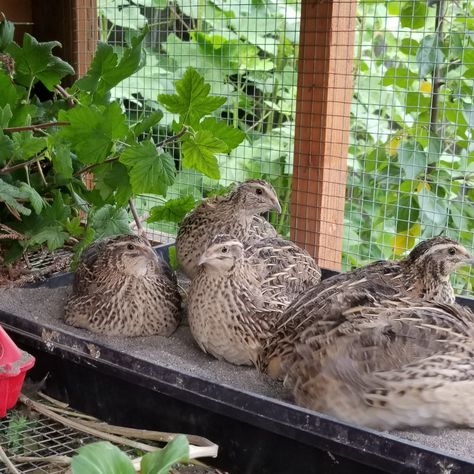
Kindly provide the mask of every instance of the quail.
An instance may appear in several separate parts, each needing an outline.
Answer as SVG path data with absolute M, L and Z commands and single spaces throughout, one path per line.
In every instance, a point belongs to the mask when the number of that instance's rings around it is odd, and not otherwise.
M 180 321 L 181 307 L 181 300 L 175 276 L 164 260 L 157 255 L 147 241 L 135 235 L 118 235 L 93 242 L 82 254 L 74 277 L 72 296 L 66 304 L 65 313 L 65 320 L 68 324 L 102 334 L 132 336 L 159 335 L 168 336 L 173 333 Z
M 365 304 L 375 303 L 381 299 L 398 295 L 409 295 L 414 298 L 419 298 L 445 303 L 453 303 L 455 299 L 454 292 L 449 280 L 450 275 L 455 269 L 464 264 L 472 264 L 474 260 L 466 248 L 454 240 L 443 236 L 438 236 L 421 242 L 411 251 L 407 257 L 399 261 L 378 261 L 352 271 L 336 275 L 325 280 L 304 292 L 276 319 L 272 337 L 267 341 L 258 359 L 259 368 L 274 378 L 285 378 L 293 362 L 295 355 L 295 344 L 299 343 L 304 330 L 315 322 L 323 321 L 329 331 L 340 320 L 342 312 L 358 304 L 359 295 L 361 291 L 368 296 Z
M 278 238 L 260 240 L 256 245 L 245 248 L 241 242 L 228 235 L 217 235 L 200 258 L 198 272 L 192 281 L 188 297 L 188 322 L 193 335 L 202 350 L 236 365 L 254 365 L 263 340 L 270 336 L 271 322 L 291 301 L 299 292 L 320 281 L 320 271 L 312 258 L 305 252 L 292 243 Z
M 393 298 L 368 306 L 358 306 L 344 312 L 340 324 L 328 332 L 325 324 L 314 324 L 308 328 L 302 338 L 303 342 L 296 345 L 298 356 L 292 368 L 294 400 L 300 405 L 335 416 L 349 422 L 384 430 L 399 428 L 461 426 L 474 428 L 474 315 L 468 308 L 455 304 L 445 304 L 410 298 Z
M 185 217 L 179 229 L 176 240 L 176 254 L 178 262 L 186 275 L 191 278 L 196 274 L 198 261 L 209 241 L 217 234 L 228 234 L 245 244 L 251 243 L 265 237 L 273 237 L 277 235 L 275 229 L 259 215 L 274 208 L 281 213 L 281 208 L 275 191 L 271 185 L 263 180 L 254 179 L 238 184 L 232 192 L 224 196 L 215 196 L 205 200 Z

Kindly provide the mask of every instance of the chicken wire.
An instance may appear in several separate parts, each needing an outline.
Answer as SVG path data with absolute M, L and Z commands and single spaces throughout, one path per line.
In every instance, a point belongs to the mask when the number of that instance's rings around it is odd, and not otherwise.
M 140 214 L 168 199 L 191 193 L 197 200 L 218 189 L 248 178 L 263 177 L 277 188 L 284 212 L 279 216 L 272 214 L 269 218 L 283 236 L 292 238 L 313 253 L 322 265 L 346 270 L 380 258 L 400 258 L 420 239 L 443 233 L 462 241 L 469 249 L 473 249 L 472 160 L 471 128 L 474 118 L 472 101 L 474 1 L 398 1 L 384 0 L 315 2 L 295 0 L 176 0 L 90 0 L 79 2 L 77 27 L 86 31 L 89 51 L 94 37 L 113 45 L 119 54 L 129 44 L 131 35 L 147 23 L 151 29 L 146 39 L 147 65 L 112 91 L 112 96 L 121 100 L 132 119 L 157 107 L 157 94 L 174 92 L 173 84 L 189 65 L 197 68 L 211 86 L 211 92 L 228 98 L 218 116 L 247 132 L 247 139 L 227 156 L 220 156 L 221 179 L 215 181 L 189 169 L 179 169 L 177 179 L 165 198 L 145 195 L 136 200 Z M 461 269 L 455 281 L 457 292 L 471 293 L 472 279 L 468 270 Z M 167 111 L 155 132 L 157 142 L 170 135 L 172 117 Z M 154 223 L 148 227 L 159 236 L 176 234 L 176 224 Z M 79 55 L 79 71 L 85 71 L 91 55 Z M 96 31 L 89 29 L 94 11 Z M 176 143 L 170 151 L 179 155 Z

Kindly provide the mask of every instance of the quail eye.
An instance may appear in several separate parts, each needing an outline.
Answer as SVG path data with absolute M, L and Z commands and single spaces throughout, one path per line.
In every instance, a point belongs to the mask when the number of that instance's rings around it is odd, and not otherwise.
M 449 248 L 448 253 L 451 255 L 455 255 L 456 253 L 456 249 L 454 247 L 450 247 L 452 248 Z
M 228 249 L 225 247 L 224 246 L 221 250 L 222 253 L 227 253 Z
M 128 244 L 127 246 L 128 250 L 133 250 L 135 248 L 133 244 Z
M 256 194 L 258 195 L 262 195 L 263 194 L 263 190 L 261 188 L 257 188 L 256 190 Z

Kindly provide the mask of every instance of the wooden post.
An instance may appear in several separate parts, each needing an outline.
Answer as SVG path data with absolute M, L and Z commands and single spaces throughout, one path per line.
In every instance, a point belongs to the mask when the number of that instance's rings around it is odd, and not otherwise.
M 356 5 L 356 0 L 302 0 L 300 48 L 298 71 L 298 91 L 296 111 L 295 149 L 291 207 L 291 236 L 294 241 L 308 250 L 323 268 L 340 269 L 342 249 L 347 160 L 352 92 L 353 59 Z

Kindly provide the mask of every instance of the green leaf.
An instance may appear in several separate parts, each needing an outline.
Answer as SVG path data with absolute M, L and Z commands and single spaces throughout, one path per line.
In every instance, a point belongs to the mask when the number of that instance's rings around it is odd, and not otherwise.
M 71 468 L 73 474 L 135 474 L 135 470 L 131 461 L 126 454 L 118 448 L 107 441 L 100 441 L 82 447 L 78 449 L 78 454 L 72 458 Z
M 400 51 L 406 54 L 411 56 L 415 56 L 419 46 L 419 42 L 414 39 L 410 38 L 403 38 L 401 42 L 400 49 Z
M 19 219 L 19 214 L 27 215 L 31 215 L 31 210 L 27 208 L 17 200 L 22 198 L 22 200 L 30 198 L 30 194 L 27 192 L 18 188 L 18 187 L 11 185 L 0 179 L 0 203 L 3 202 L 9 207 L 11 212 Z
M 0 165 L 2 165 L 9 159 L 10 159 L 13 153 L 14 149 L 13 141 L 0 130 Z
M 445 57 L 438 44 L 438 35 L 427 35 L 422 39 L 416 55 L 416 59 L 419 66 L 419 73 L 420 77 L 424 77 L 432 72 L 435 66 L 442 63 Z
M 199 130 L 194 137 L 190 136 L 182 143 L 183 166 L 189 168 L 193 168 L 201 172 L 212 179 L 220 179 L 220 172 L 217 160 L 215 154 L 226 152 L 228 148 L 226 144 L 221 140 L 215 138 L 211 131 L 204 130 Z
M 84 232 L 84 228 L 82 225 L 80 216 L 77 216 L 72 219 L 68 219 L 65 223 L 65 227 L 66 229 L 71 235 L 76 236 L 82 236 Z
M 107 199 L 112 195 L 119 206 L 124 206 L 132 196 L 133 192 L 130 183 L 128 170 L 126 166 L 117 162 L 110 164 L 107 169 L 103 171 L 99 169 L 95 173 L 95 186 L 100 192 L 103 199 Z
M 70 216 L 71 210 L 69 206 L 65 204 L 63 197 L 60 191 L 54 191 L 54 199 L 52 203 L 48 206 L 44 208 L 41 216 L 44 222 L 51 223 L 51 224 L 63 222 L 64 220 Z
M 142 120 L 136 123 L 132 128 L 133 132 L 136 137 L 148 131 L 153 127 L 160 122 L 164 115 L 161 110 L 156 110 Z
M 63 176 L 64 178 L 68 179 L 72 177 L 73 171 L 71 152 L 68 144 L 64 143 L 59 143 L 54 146 L 52 152 L 52 159 L 53 167 L 56 173 Z
M 112 46 L 99 42 L 97 50 L 90 67 L 88 71 L 84 77 L 76 81 L 75 85 L 82 90 L 97 94 L 100 98 L 103 96 L 119 83 L 141 69 L 145 63 L 145 57 L 142 45 L 143 40 L 148 32 L 148 27 L 145 27 L 140 34 L 131 39 L 131 48 L 124 48 L 124 53 L 120 61 Z
M 28 246 L 36 245 L 40 245 L 47 242 L 48 249 L 52 251 L 63 246 L 65 241 L 70 236 L 65 232 L 64 232 L 61 226 L 57 225 L 55 226 L 49 226 L 44 228 L 40 231 L 32 236 L 28 242 Z
M 210 85 L 204 82 L 204 79 L 194 68 L 189 67 L 186 71 L 181 80 L 176 81 L 175 85 L 177 94 L 159 94 L 158 99 L 165 107 L 169 112 L 180 114 L 180 123 L 196 126 L 201 118 L 217 109 L 225 103 L 227 98 L 218 96 L 209 96 Z
M 89 106 L 83 106 L 77 105 L 73 108 L 67 111 L 61 110 L 59 114 L 59 120 L 64 120 L 69 121 L 71 125 L 62 129 L 60 135 L 71 142 L 73 150 L 75 150 L 78 158 L 82 163 L 87 164 L 97 163 L 103 161 L 107 156 L 111 150 L 115 140 L 121 139 L 126 136 L 128 129 L 125 116 L 117 102 L 113 102 L 105 107 Z
M 161 206 L 155 206 L 150 209 L 150 215 L 147 221 L 149 223 L 161 221 L 180 223 L 186 214 L 195 206 L 196 202 L 193 196 L 187 195 L 175 199 L 171 199 Z
M 32 131 L 23 131 L 21 132 L 15 132 L 12 136 L 14 149 L 13 153 L 13 157 L 17 159 L 26 159 L 38 154 L 42 151 L 47 147 L 47 141 L 45 137 L 34 137 Z
M 218 120 L 213 117 L 209 117 L 205 119 L 199 124 L 201 129 L 210 131 L 215 137 L 224 142 L 227 146 L 227 152 L 229 152 L 236 147 L 245 139 L 246 135 L 243 131 L 237 128 L 229 126 L 222 120 Z
M 389 67 L 385 73 L 382 83 L 385 86 L 391 85 L 395 85 L 403 89 L 408 89 L 415 80 L 418 79 L 417 75 L 411 72 L 408 68 L 404 67 Z
M 410 179 L 414 179 L 426 170 L 427 160 L 426 153 L 421 148 L 417 142 L 404 140 L 398 149 L 398 161 L 405 174 L 406 178 Z
M 189 462 L 189 444 L 186 437 L 183 435 L 178 435 L 161 450 L 148 453 L 142 458 L 141 465 L 141 474 L 167 474 L 172 465 L 179 463 L 185 463 Z
M 421 1 L 408 0 L 404 5 L 401 11 L 400 17 L 401 19 L 401 26 L 412 29 L 419 29 L 425 26 L 428 9 L 425 1 L 421 2 Z
M 19 188 L 20 190 L 29 194 L 29 199 L 32 206 L 36 213 L 36 214 L 40 214 L 45 204 L 42 197 L 41 196 L 35 189 L 26 183 L 22 183 Z
M 154 193 L 166 196 L 167 187 L 173 184 L 176 172 L 176 170 L 173 159 L 168 153 L 159 153 L 155 145 L 150 141 L 144 141 L 129 148 L 123 152 L 120 158 L 120 162 L 126 165 L 130 168 L 130 181 L 134 194 Z
M 448 217 L 448 211 L 445 200 L 439 197 L 424 186 L 417 194 L 419 206 L 423 213 L 426 218 L 435 224 L 440 225 L 446 225 L 447 215 Z
M 7 49 L 7 53 L 11 54 L 15 61 L 16 81 L 27 87 L 38 78 L 51 92 L 56 85 L 60 83 L 61 79 L 67 75 L 74 75 L 74 69 L 66 62 L 52 54 L 52 49 L 62 45 L 56 41 L 40 43 L 33 37 L 25 32 L 23 39 L 23 46 L 21 47 L 15 43 L 11 43 Z
M 8 104 L 12 109 L 18 101 L 17 91 L 11 79 L 6 72 L 0 69 L 0 92 L 1 90 L 0 99 L 0 107 L 4 107 Z M 5 124 L 1 126 L 6 126 Z
M 464 102 L 462 103 L 463 107 L 463 115 L 466 121 L 470 128 L 474 128 L 474 105 L 472 104 L 466 103 Z
M 420 213 L 417 201 L 410 195 L 403 195 L 399 200 L 397 204 L 396 221 L 396 233 L 403 233 L 412 227 L 419 219 L 419 215 Z
M 92 218 L 91 223 L 96 233 L 96 238 L 102 238 L 110 235 L 125 234 L 131 234 L 128 217 L 126 210 L 122 208 L 117 208 L 107 203 L 106 205 L 92 213 Z
M 0 127 L 2 128 L 7 127 L 9 122 L 13 115 L 9 104 L 7 104 L 3 107 L 4 108 L 0 107 Z
M 14 35 L 14 23 L 9 21 L 3 15 L 3 20 L 0 24 L 0 52 L 4 51 L 9 44 L 13 41 Z

